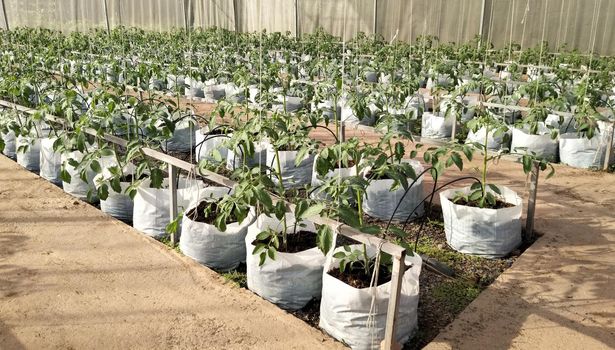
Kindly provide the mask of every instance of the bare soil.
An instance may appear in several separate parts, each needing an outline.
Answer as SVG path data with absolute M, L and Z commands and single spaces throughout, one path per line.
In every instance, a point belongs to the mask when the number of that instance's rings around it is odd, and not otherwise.
M 322 333 L 250 292 L 233 286 L 217 274 L 187 258 L 181 257 L 174 251 L 90 206 L 65 194 L 62 190 L 20 167 L 10 160 L 0 155 L 0 349 L 298 349 L 335 349 L 344 347 Z

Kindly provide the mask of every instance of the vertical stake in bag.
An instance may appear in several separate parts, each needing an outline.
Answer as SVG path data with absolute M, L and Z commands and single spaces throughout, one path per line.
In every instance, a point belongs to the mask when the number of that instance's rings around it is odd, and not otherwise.
M 168 165 L 169 178 L 170 210 L 170 221 L 175 220 L 178 214 L 177 195 L 177 184 L 178 168 L 170 163 Z M 177 233 L 173 232 L 171 235 L 171 242 L 173 246 L 178 243 Z
M 393 262 L 391 282 L 386 322 L 385 334 L 383 342 L 381 344 L 381 349 L 401 349 L 401 345 L 396 343 L 395 339 L 397 318 L 399 309 L 401 289 L 403 281 L 403 277 L 405 272 L 405 262 L 406 252 L 405 250 L 401 252 L 400 256 L 393 256 Z
M 534 238 L 534 219 L 536 203 L 536 199 L 538 186 L 538 181 L 540 170 L 538 162 L 533 162 L 532 168 L 530 176 L 530 184 L 526 222 L 525 235 L 524 240 L 527 242 L 531 242 Z

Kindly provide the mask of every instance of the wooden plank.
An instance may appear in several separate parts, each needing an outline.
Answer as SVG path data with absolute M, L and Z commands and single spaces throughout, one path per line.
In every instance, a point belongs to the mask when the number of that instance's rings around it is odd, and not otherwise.
M 399 309 L 401 288 L 403 283 L 403 277 L 405 270 L 405 250 L 400 257 L 394 257 L 393 260 L 392 276 L 390 290 L 384 339 L 381 345 L 381 349 L 401 349 L 401 345 L 396 342 L 395 337 L 397 325 L 397 318 Z

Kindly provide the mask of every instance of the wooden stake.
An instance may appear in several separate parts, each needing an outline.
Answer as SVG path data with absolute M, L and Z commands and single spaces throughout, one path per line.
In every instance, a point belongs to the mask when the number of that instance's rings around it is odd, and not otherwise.
M 170 220 L 172 221 L 176 219 L 178 214 L 177 197 L 177 184 L 178 168 L 171 164 L 168 164 L 169 182 L 170 207 Z M 171 234 L 171 242 L 173 246 L 178 242 L 178 234 L 175 232 Z
M 525 242 L 531 242 L 534 238 L 534 220 L 537 194 L 539 173 L 540 173 L 539 163 L 534 161 L 532 168 L 530 178 L 530 185 L 528 203 L 527 214 L 526 219 Z
M 396 329 L 396 324 L 399 308 L 401 288 L 403 281 L 403 276 L 405 272 L 405 263 L 406 251 L 404 250 L 399 257 L 393 257 L 393 261 L 392 276 L 389 297 L 385 333 L 384 341 L 381 344 L 381 349 L 401 349 L 401 345 L 397 343 L 395 339 Z

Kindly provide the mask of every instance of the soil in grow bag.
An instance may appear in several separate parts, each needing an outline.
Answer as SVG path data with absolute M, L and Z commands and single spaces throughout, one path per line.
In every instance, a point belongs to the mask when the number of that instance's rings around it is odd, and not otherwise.
M 214 225 L 217 215 L 218 208 L 217 203 L 208 201 L 202 201 L 194 208 L 189 210 L 186 215 L 191 220 L 196 222 L 205 223 L 210 225 Z M 227 219 L 227 225 L 238 221 L 232 213 Z M 206 211 L 210 210 L 209 211 L 208 215 L 206 215 Z
M 373 269 L 371 269 L 367 275 L 363 267 L 347 267 L 345 271 L 341 272 L 339 268 L 335 268 L 328 272 L 329 275 L 355 288 L 360 289 L 370 287 Z M 379 266 L 377 286 L 387 283 L 391 280 L 392 274 L 388 267 L 382 264 Z
M 516 206 L 512 204 L 501 200 L 496 198 L 496 202 L 494 206 L 486 206 L 483 208 L 488 209 L 497 209 L 510 208 Z M 461 198 L 452 202 L 455 204 L 460 205 L 477 208 L 481 208 L 480 207 L 479 201 L 475 200 L 476 201 L 466 201 L 465 199 Z
M 287 235 L 287 245 L 286 249 L 280 245 L 277 252 L 286 253 L 296 253 L 300 252 L 316 247 L 317 235 L 315 232 L 301 230 L 295 233 L 291 233 Z M 255 241 L 251 244 L 256 245 L 259 241 Z

